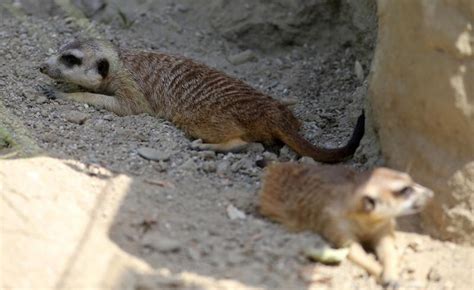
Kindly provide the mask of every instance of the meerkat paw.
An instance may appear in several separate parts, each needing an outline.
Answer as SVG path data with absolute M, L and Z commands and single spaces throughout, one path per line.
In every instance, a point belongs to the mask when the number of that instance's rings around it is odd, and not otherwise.
M 202 139 L 197 139 L 193 141 L 190 144 L 190 148 L 196 150 L 207 150 L 201 145 L 206 145 L 208 144 L 203 144 Z
M 46 96 L 48 99 L 53 100 L 58 99 L 61 95 L 61 94 L 57 89 L 50 85 L 43 84 L 36 86 L 37 91 Z
M 244 151 L 249 145 L 250 143 L 247 142 L 239 138 L 235 138 L 225 142 L 212 144 L 213 143 L 202 143 L 202 142 L 201 138 L 196 140 L 191 143 L 191 148 L 197 150 L 207 150 L 225 153 L 228 152 L 233 152 L 235 153 Z

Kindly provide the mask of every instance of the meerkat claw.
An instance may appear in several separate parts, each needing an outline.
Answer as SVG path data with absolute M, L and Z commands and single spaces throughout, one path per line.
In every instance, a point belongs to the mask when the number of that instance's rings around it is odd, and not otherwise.
M 190 148 L 196 150 L 206 150 L 205 146 L 202 145 L 206 145 L 208 144 L 203 144 L 202 140 L 201 139 L 197 139 L 195 140 L 190 143 Z
M 58 99 L 59 95 L 57 90 L 53 87 L 49 85 L 43 84 L 37 86 L 37 90 L 48 98 L 48 99 L 53 100 Z

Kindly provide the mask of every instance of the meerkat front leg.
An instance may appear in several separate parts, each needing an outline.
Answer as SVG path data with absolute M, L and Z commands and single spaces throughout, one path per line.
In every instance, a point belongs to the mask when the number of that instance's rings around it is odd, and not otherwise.
M 85 103 L 91 105 L 95 107 L 102 108 L 113 112 L 119 115 L 126 115 L 123 104 L 122 105 L 116 97 L 100 94 L 91 93 L 85 92 L 79 92 L 75 93 L 62 93 L 64 98 L 70 100 L 77 102 Z
M 130 112 L 126 111 L 127 106 L 124 106 L 116 97 L 100 94 L 85 92 L 66 93 L 62 92 L 50 87 L 44 86 L 40 87 L 40 89 L 48 98 L 53 99 L 58 99 L 60 98 L 83 103 L 89 104 L 95 107 L 102 108 L 106 109 L 119 115 L 125 115 Z
M 398 288 L 398 257 L 396 251 L 394 237 L 393 235 L 385 235 L 379 239 L 375 247 L 376 252 L 378 257 L 381 261 L 383 266 L 382 281 L 383 285 L 389 287 L 394 288 Z
M 237 138 L 221 143 L 217 143 L 213 144 L 209 143 L 200 143 L 197 139 L 196 141 L 191 143 L 191 147 L 192 149 L 203 150 L 209 150 L 213 151 L 226 153 L 227 152 L 240 152 L 246 149 L 251 143 L 245 141 L 239 138 Z
M 366 252 L 360 244 L 353 242 L 350 247 L 348 257 L 351 261 L 363 268 L 370 274 L 374 276 L 378 279 L 382 273 L 382 267 L 373 257 L 366 253 Z

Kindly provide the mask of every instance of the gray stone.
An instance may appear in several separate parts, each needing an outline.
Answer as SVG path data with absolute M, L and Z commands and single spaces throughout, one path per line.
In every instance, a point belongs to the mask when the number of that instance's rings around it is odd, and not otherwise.
M 64 114 L 64 118 L 69 122 L 81 125 L 90 117 L 89 114 L 77 111 L 69 111 Z
M 254 60 L 258 59 L 257 58 L 255 54 L 252 50 L 245 50 L 245 51 L 232 55 L 231 54 L 228 58 L 229 62 L 233 64 L 234 65 L 238 65 Z
M 40 96 L 36 98 L 36 102 L 39 104 L 41 104 L 46 102 L 49 100 L 44 96 Z
M 230 220 L 246 219 L 246 214 L 238 209 L 234 206 L 231 204 L 230 203 L 226 209 L 227 214 Z
M 142 242 L 142 246 L 154 250 L 164 253 L 176 252 L 180 250 L 181 248 L 181 243 L 177 240 L 166 237 L 161 234 L 157 232 L 149 232 L 143 237 Z
M 229 173 L 230 169 L 230 165 L 229 161 L 225 160 L 224 160 L 217 165 L 217 169 L 216 170 L 217 174 L 221 175 L 225 175 Z
M 137 153 L 142 157 L 148 160 L 160 161 L 164 161 L 169 160 L 172 153 L 165 151 L 159 151 L 155 149 L 146 147 L 141 147 L 137 149 Z
M 264 146 L 260 143 L 252 143 L 248 145 L 247 150 L 249 152 L 261 153 L 265 150 Z
M 216 172 L 217 168 L 216 163 L 212 161 L 207 161 L 202 164 L 202 169 L 206 172 Z

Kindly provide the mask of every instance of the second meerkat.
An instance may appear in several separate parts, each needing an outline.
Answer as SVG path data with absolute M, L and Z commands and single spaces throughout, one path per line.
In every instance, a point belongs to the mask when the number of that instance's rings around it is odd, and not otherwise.
M 193 145 L 198 149 L 224 152 L 241 150 L 254 141 L 268 145 L 279 139 L 301 156 L 308 156 L 318 161 L 330 163 L 339 162 L 353 155 L 364 133 L 364 118 L 363 113 L 359 118 L 349 141 L 344 147 L 331 149 L 314 146 L 299 134 L 301 123 L 285 105 L 239 80 L 231 77 L 217 70 L 184 57 L 161 53 L 120 49 L 107 41 L 95 39 L 73 41 L 60 48 L 57 54 L 51 57 L 40 67 L 41 71 L 54 79 L 76 84 L 90 91 L 78 93 L 53 93 L 60 97 L 101 107 L 121 115 L 148 113 L 169 120 L 192 137 L 202 139 L 204 143 Z
M 295 231 L 311 230 L 320 234 L 335 247 L 349 247 L 349 259 L 363 268 L 376 277 L 385 285 L 395 288 L 398 284 L 398 259 L 395 247 L 395 226 L 397 217 L 420 212 L 433 196 L 433 191 L 415 182 L 408 174 L 387 168 L 377 168 L 363 172 L 358 172 L 350 168 L 338 165 L 324 165 L 301 164 L 289 162 L 270 165 L 267 169 L 260 192 L 259 204 L 261 213 Z M 375 250 L 382 265 L 366 253 L 363 244 Z

